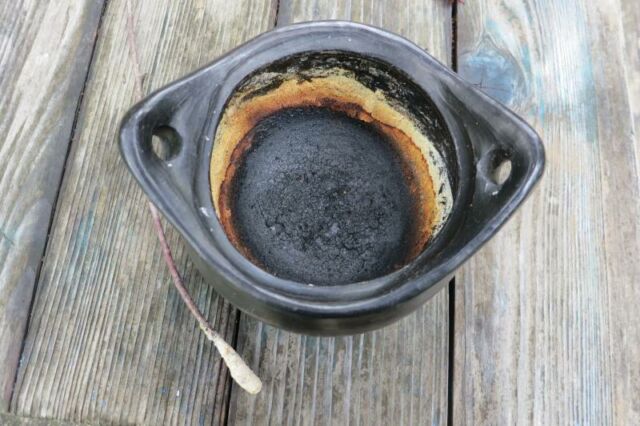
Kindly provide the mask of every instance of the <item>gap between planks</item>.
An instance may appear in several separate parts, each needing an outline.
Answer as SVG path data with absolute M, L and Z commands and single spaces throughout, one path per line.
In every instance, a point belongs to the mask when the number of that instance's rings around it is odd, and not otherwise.
M 448 285 L 449 310 L 448 361 L 447 401 L 447 426 L 453 426 L 455 390 L 454 392 L 455 364 L 455 331 L 456 303 L 455 299 L 456 289 L 456 281 L 455 274 Z M 457 22 L 458 0 L 452 0 L 451 23 L 451 67 L 454 72 L 458 73 L 457 42 Z

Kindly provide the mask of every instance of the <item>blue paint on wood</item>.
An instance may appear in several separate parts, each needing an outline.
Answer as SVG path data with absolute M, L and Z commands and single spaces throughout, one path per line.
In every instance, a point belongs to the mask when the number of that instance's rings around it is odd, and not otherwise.
M 94 194 L 92 198 L 91 203 L 87 211 L 82 217 L 78 225 L 77 232 L 76 234 L 78 239 L 77 243 L 78 253 L 83 254 L 85 253 L 88 247 L 89 243 L 89 239 L 91 235 L 95 220 L 95 206 L 97 199 L 97 194 Z
M 507 106 L 529 117 L 534 117 L 541 122 L 550 115 L 565 117 L 571 117 L 571 121 L 580 125 L 588 141 L 596 141 L 598 129 L 596 92 L 593 65 L 589 43 L 587 20 L 584 11 L 577 9 L 570 12 L 562 22 L 568 33 L 578 34 L 577 43 L 565 46 L 567 40 L 548 38 L 548 34 L 542 33 L 540 39 L 531 40 L 523 39 L 508 26 L 501 26 L 490 18 L 485 22 L 483 36 L 473 50 L 462 52 L 459 58 L 459 72 L 461 76 L 488 95 Z M 577 65 L 569 72 L 567 70 L 557 71 L 552 67 L 540 68 L 545 62 L 539 57 L 541 51 L 566 51 L 567 61 Z M 552 82 L 554 90 L 548 90 L 547 85 Z M 539 64 L 534 69 L 532 64 Z
M 583 105 L 585 110 L 585 118 L 584 123 L 586 133 L 590 142 L 596 143 L 598 139 L 598 100 L 596 97 L 596 86 L 593 69 L 593 61 L 591 55 L 591 51 L 587 39 L 588 36 L 581 38 L 580 55 L 583 59 L 584 63 L 579 69 L 581 76 L 581 96 L 584 101 Z
M 7 242 L 9 246 L 11 246 L 15 245 L 15 244 L 14 240 L 10 237 L 9 236 L 7 232 L 5 232 L 1 227 L 0 230 L 0 240 L 1 242 L 3 240 Z
M 87 248 L 89 239 L 94 222 L 94 216 L 93 211 L 89 211 L 81 220 L 78 227 L 78 236 L 79 234 L 78 247 L 80 252 L 84 252 Z
M 513 105 L 520 99 L 525 98 L 528 94 L 526 80 L 517 60 L 506 50 L 498 48 L 489 37 L 485 36 L 476 50 L 462 55 L 459 60 L 459 73 L 467 80 L 488 95 L 507 106 Z

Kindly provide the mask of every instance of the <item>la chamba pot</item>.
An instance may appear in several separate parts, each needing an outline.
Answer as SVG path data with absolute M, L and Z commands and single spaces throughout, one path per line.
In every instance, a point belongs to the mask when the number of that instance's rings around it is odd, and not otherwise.
M 244 312 L 264 321 L 292 331 L 325 335 L 350 334 L 379 328 L 409 313 L 434 295 L 451 277 L 455 270 L 497 232 L 530 192 L 544 170 L 544 146 L 534 131 L 512 112 L 474 88 L 410 41 L 380 29 L 350 22 L 328 21 L 304 23 L 280 28 L 257 37 L 196 72 L 160 90 L 133 107 L 123 121 L 120 137 L 121 155 L 145 193 L 184 238 L 198 268 L 216 290 Z

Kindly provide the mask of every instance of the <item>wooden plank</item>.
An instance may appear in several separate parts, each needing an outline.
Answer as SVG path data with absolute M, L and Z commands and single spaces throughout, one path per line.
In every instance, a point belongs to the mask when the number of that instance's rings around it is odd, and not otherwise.
M 76 110 L 87 71 L 102 8 L 102 1 L 59 1 L 28 0 L 15 2 L 7 1 L 0 4 L 0 170 L 0 335 L 0 411 L 8 408 L 30 308 L 35 283 L 40 267 L 52 211 L 56 198 L 67 152 Z
M 229 419 L 231 424 L 377 424 L 446 424 L 447 415 L 448 351 L 448 299 L 446 291 L 442 291 L 416 313 L 390 327 L 371 333 L 351 337 L 323 338 L 303 336 L 276 329 L 242 315 L 237 347 L 246 360 L 250 361 L 264 382 L 263 391 L 255 397 L 249 396 L 233 385 Z M 451 7 L 447 2 L 426 2 L 417 0 L 353 1 L 280 0 L 278 25 L 314 19 L 347 19 L 373 24 L 402 34 L 427 49 L 445 63 L 450 63 Z
M 146 199 L 121 161 L 117 145 L 117 130 L 124 113 L 136 101 L 134 56 L 138 56 L 146 93 L 200 66 L 248 38 L 268 29 L 275 21 L 275 5 L 271 0 L 236 2 L 221 0 L 197 2 L 110 0 L 107 5 L 67 167 L 36 297 L 11 409 L 21 415 L 69 420 L 144 424 L 187 423 L 221 423 L 225 419 L 229 388 L 227 375 L 213 346 L 205 339 L 174 290 L 151 224 Z M 168 235 L 178 266 L 203 312 L 228 339 L 234 335 L 236 312 L 212 291 L 194 270 L 175 231 Z
M 640 395 L 640 325 L 640 314 L 637 308 L 637 302 L 640 298 L 640 292 L 637 275 L 628 274 L 616 277 L 622 284 L 612 291 L 612 303 L 615 307 L 612 313 L 614 348 L 613 352 L 614 366 L 616 420 L 621 423 L 640 424 L 640 405 L 637 399 L 629 395 Z M 633 120 L 633 133 L 636 165 L 635 166 L 636 174 L 640 177 L 640 3 L 621 0 L 625 49 L 622 54 L 622 62 L 626 69 L 626 84 Z M 637 258 L 625 247 L 625 251 L 618 251 L 618 255 L 625 257 L 628 264 L 621 266 L 637 272 Z M 626 226 L 620 230 L 626 233 L 618 238 L 634 238 Z M 635 196 L 637 201 L 637 192 L 621 193 L 620 196 L 626 198 Z M 638 215 L 626 217 L 626 221 L 638 222 Z M 631 244 L 628 249 L 634 249 Z
M 250 396 L 233 385 L 230 412 L 230 424 L 260 425 L 265 424 L 332 424 L 387 425 L 392 418 L 400 424 L 446 424 L 447 412 L 447 364 L 448 358 L 446 292 L 441 292 L 435 299 L 401 322 L 378 331 L 349 337 L 323 338 L 293 334 L 266 325 L 242 315 L 240 322 L 238 350 L 260 375 L 264 388 L 258 396 Z
M 539 187 L 516 217 L 470 262 L 456 280 L 460 285 L 456 294 L 455 341 L 454 424 L 640 424 L 640 408 L 635 397 L 640 391 L 640 345 L 637 302 L 640 298 L 640 266 L 636 257 L 640 249 L 638 169 L 634 152 L 630 109 L 625 83 L 621 10 L 618 1 L 477 0 L 458 7 L 458 72 L 527 119 L 541 133 L 547 152 L 547 169 Z
M 621 1 L 625 52 L 624 50 L 625 59 L 626 81 L 634 124 L 634 128 L 636 155 L 640 169 L 640 72 L 640 2 Z
M 4 426 L 79 426 L 79 423 L 73 423 L 52 419 L 48 419 L 25 417 L 17 416 L 6 413 L 0 413 L 0 424 Z

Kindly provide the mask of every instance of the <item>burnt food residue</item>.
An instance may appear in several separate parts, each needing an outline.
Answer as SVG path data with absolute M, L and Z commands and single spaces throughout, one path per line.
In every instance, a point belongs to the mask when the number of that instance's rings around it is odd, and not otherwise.
M 213 200 L 220 222 L 233 245 L 255 264 L 281 278 L 316 285 L 337 285 L 368 280 L 390 273 L 418 256 L 446 219 L 451 206 L 451 190 L 446 171 L 446 160 L 430 141 L 428 127 L 435 124 L 418 120 L 401 101 L 387 75 L 381 77 L 392 87 L 384 90 L 372 83 L 383 72 L 369 66 L 365 77 L 344 68 L 345 62 L 330 56 L 303 66 L 305 61 L 256 74 L 237 89 L 228 103 L 217 131 L 211 162 L 211 180 Z

